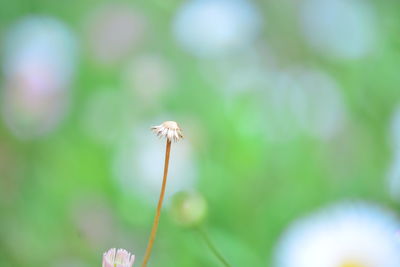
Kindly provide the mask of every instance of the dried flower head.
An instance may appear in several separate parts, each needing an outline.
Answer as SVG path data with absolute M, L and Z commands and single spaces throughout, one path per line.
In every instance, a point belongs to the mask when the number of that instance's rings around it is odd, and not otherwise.
M 130 253 L 124 249 L 120 249 L 116 250 L 117 249 L 113 248 L 104 253 L 103 256 L 103 260 L 102 267 L 116 267 L 114 266 L 121 267 L 132 267 L 134 262 L 135 256 Z
M 153 226 L 150 235 L 148 245 L 146 249 L 142 265 L 142 267 L 146 267 L 151 255 L 152 249 L 158 228 L 161 211 L 162 206 L 166 188 L 168 172 L 169 161 L 171 148 L 171 141 L 176 142 L 183 138 L 182 132 L 177 123 L 173 121 L 166 121 L 161 124 L 162 125 L 150 127 L 159 137 L 164 137 L 167 139 L 166 146 L 165 158 L 163 179 L 161 187 L 160 195 L 158 203 L 156 210 L 156 214 L 154 218 Z
M 151 127 L 151 128 L 156 135 L 160 137 L 164 137 L 171 141 L 177 142 L 180 141 L 183 137 L 182 131 L 178 125 L 175 121 L 165 121 L 160 125 Z

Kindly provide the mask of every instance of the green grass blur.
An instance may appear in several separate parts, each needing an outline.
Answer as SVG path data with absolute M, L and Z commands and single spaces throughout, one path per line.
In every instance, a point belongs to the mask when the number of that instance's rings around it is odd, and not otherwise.
M 197 59 L 180 48 L 172 36 L 171 22 L 182 1 L 128 1 L 122 2 L 146 17 L 146 31 L 138 45 L 124 57 L 110 64 L 102 64 L 94 59 L 87 37 L 86 20 L 92 9 L 101 4 L 97 1 L 3 0 L 0 6 L 0 41 L 15 22 L 28 15 L 48 15 L 62 21 L 76 33 L 79 49 L 75 78 L 72 83 L 70 104 L 67 112 L 54 131 L 36 139 L 20 139 L 11 132 L 2 119 L 0 126 L 0 266 L 25 267 L 100 266 L 102 253 L 112 247 L 122 247 L 136 254 L 138 267 L 142 259 L 153 219 L 156 201 L 147 201 L 139 194 L 122 190 L 115 177 L 114 164 L 118 150 L 131 129 L 142 129 L 162 122 L 155 120 L 168 113 L 187 131 L 185 142 L 190 142 L 196 167 L 196 190 L 206 198 L 210 210 L 204 226 L 220 250 L 234 266 L 272 266 L 274 247 L 281 233 L 293 220 L 326 204 L 345 199 L 359 199 L 377 202 L 395 209 L 399 207 L 389 196 L 385 180 L 393 152 L 390 136 L 391 118 L 400 101 L 399 81 L 400 55 L 400 5 L 398 1 L 370 1 L 378 18 L 377 43 L 373 53 L 357 60 L 332 60 L 317 53 L 304 42 L 294 17 L 299 1 L 255 1 L 266 21 L 258 45 L 266 44 L 283 69 L 290 66 L 306 65 L 329 74 L 338 84 L 345 112 L 343 126 L 333 137 L 326 140 L 295 130 L 291 138 L 281 140 L 269 137 L 266 129 L 271 121 L 266 115 L 266 106 L 261 89 L 253 88 L 232 96 L 215 77 L 207 77 L 207 64 L 215 64 L 212 60 Z M 220 266 L 196 232 L 176 225 L 165 207 L 150 266 L 200 266 Z M 173 86 L 153 99 L 143 99 L 140 92 L 127 90 L 123 76 L 128 62 L 149 54 L 162 57 L 173 70 Z M 100 142 L 87 132 L 87 105 L 101 89 L 116 95 L 116 107 L 102 113 L 105 117 L 96 118 L 105 125 L 93 131 L 109 131 L 114 134 L 110 142 Z M 160 184 L 162 166 L 148 166 L 160 170 Z M 161 142 L 154 136 L 154 142 Z

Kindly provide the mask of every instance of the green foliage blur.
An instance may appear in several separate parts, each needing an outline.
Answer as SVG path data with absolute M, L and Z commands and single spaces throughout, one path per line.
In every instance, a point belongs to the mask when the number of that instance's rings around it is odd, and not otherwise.
M 135 190 L 127 191 L 119 183 L 115 173 L 115 160 L 121 147 L 134 130 L 146 131 L 152 136 L 149 127 L 161 123 L 164 118 L 177 121 L 185 132 L 185 139 L 171 149 L 190 143 L 196 176 L 195 190 L 201 193 L 208 202 L 208 216 L 203 226 L 220 251 L 235 266 L 273 266 L 274 249 L 280 235 L 293 220 L 329 203 L 346 199 L 359 199 L 381 203 L 395 209 L 399 207 L 389 196 L 386 176 L 393 154 L 390 132 L 391 119 L 400 101 L 400 41 L 400 1 L 369 1 L 377 17 L 377 39 L 373 52 L 361 58 L 349 60 L 332 59 L 324 56 L 308 46 L 301 35 L 295 15 L 302 1 L 253 1 L 265 20 L 255 51 L 264 67 L 270 63 L 263 53 L 272 55 L 279 70 L 293 66 L 309 66 L 330 75 L 337 83 L 345 113 L 342 125 L 335 134 L 326 139 L 295 129 L 288 123 L 288 138 L 270 137 L 269 133 L 277 126 L 268 115 L 269 104 L 262 90 L 269 90 L 273 84 L 260 89 L 256 83 L 237 93 L 231 93 L 213 73 L 214 59 L 200 59 L 181 48 L 173 36 L 171 24 L 183 0 L 161 1 L 111 1 L 131 8 L 145 18 L 146 24 L 140 41 L 122 57 L 107 63 L 96 60 L 88 40 L 88 19 L 95 8 L 108 2 L 98 1 L 2 0 L 0 7 L 0 40 L 4 41 L 7 30 L 19 20 L 30 15 L 49 15 L 65 23 L 76 34 L 78 50 L 75 75 L 70 87 L 70 99 L 67 111 L 54 130 L 38 138 L 19 138 L 6 126 L 4 115 L 0 125 L 0 266 L 26 267 L 101 266 L 101 255 L 111 247 L 123 247 L 136 255 L 136 267 L 141 263 L 153 219 L 157 197 L 145 198 Z M 153 254 L 149 266 L 220 266 L 195 229 L 181 228 L 168 216 L 168 202 L 164 208 Z M 130 62 L 145 55 L 153 55 L 164 60 L 172 71 L 173 81 L 169 87 L 155 96 L 127 88 L 125 71 Z M 88 106 L 97 93 L 106 91 L 105 102 L 112 101 L 116 104 L 91 117 L 87 114 Z M 247 76 L 247 65 L 240 63 L 245 54 L 231 55 L 228 61 L 238 65 L 239 75 Z M 89 130 L 87 125 L 93 116 L 100 127 Z M 158 170 L 161 184 L 162 165 L 154 164 L 145 167 Z M 154 136 L 154 143 L 164 144 Z M 6 97 L 2 94 L 2 106 Z M 158 151 L 163 156 L 163 148 Z

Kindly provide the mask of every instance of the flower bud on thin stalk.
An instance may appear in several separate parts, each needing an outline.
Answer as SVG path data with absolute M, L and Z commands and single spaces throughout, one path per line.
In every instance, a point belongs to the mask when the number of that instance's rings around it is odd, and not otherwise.
M 174 222 L 181 226 L 186 227 L 196 227 L 200 225 L 204 220 L 207 214 L 207 202 L 201 194 L 194 192 L 177 192 L 172 198 L 172 202 L 170 210 L 170 214 Z
M 228 267 L 230 266 L 209 237 L 207 232 L 203 224 L 207 214 L 207 202 L 201 194 L 192 192 L 179 192 L 173 196 L 171 208 L 170 213 L 173 220 L 180 226 L 189 228 L 197 232 L 201 237 L 204 241 L 207 246 L 213 254 L 220 262 L 223 266 Z
M 198 231 L 211 251 L 225 267 L 231 267 L 228 263 L 216 248 L 208 236 L 206 231 L 201 226 L 207 212 L 207 204 L 204 198 L 199 193 L 192 193 L 182 192 L 175 195 L 173 199 L 173 205 L 171 213 L 175 221 L 182 226 L 189 227 Z M 152 248 L 154 243 L 159 222 L 166 186 L 168 171 L 171 146 L 172 141 L 177 142 L 183 138 L 182 132 L 177 123 L 173 121 L 166 121 L 160 125 L 150 128 L 160 137 L 166 137 L 166 150 L 163 179 L 160 194 L 152 229 L 142 265 L 142 267 L 146 267 L 151 255 Z M 116 250 L 115 248 L 104 253 L 103 258 L 103 267 L 112 267 L 116 266 L 123 267 L 132 267 L 135 257 L 125 250 L 121 249 Z

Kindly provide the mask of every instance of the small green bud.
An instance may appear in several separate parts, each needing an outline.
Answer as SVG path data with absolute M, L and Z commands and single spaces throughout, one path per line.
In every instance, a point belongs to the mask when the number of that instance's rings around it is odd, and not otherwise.
M 196 226 L 202 223 L 206 216 L 207 212 L 207 202 L 201 194 L 193 192 L 180 192 L 175 194 L 172 198 L 172 204 L 170 210 L 170 214 L 173 220 L 178 224 L 185 227 L 191 227 Z

